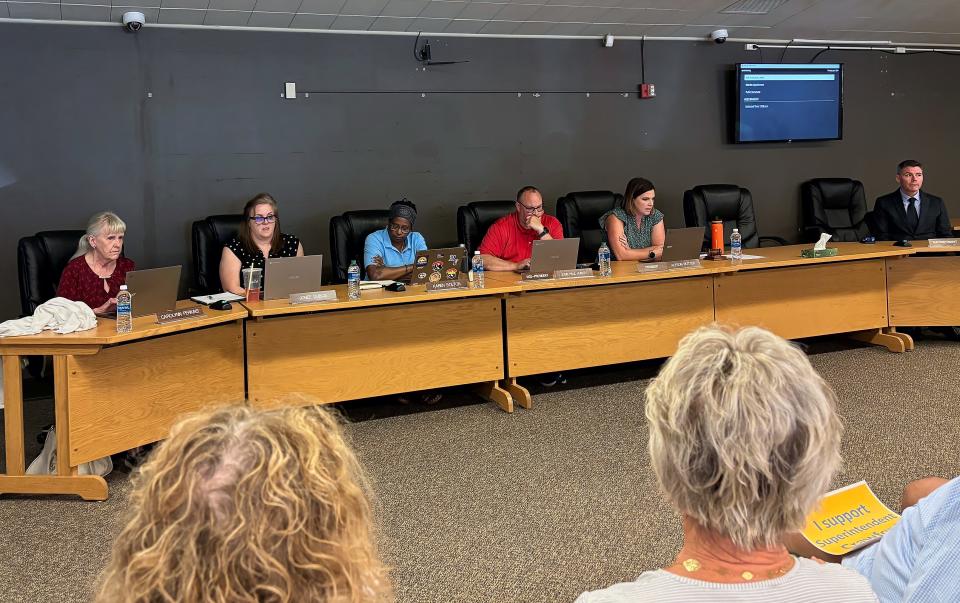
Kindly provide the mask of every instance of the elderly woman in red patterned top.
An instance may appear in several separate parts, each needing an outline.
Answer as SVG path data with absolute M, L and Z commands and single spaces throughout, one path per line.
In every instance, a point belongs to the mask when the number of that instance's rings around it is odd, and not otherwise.
M 57 292 L 57 296 L 86 303 L 98 315 L 104 315 L 115 311 L 116 297 L 119 291 L 119 287 L 125 283 L 126 274 L 134 269 L 134 261 L 121 256 L 126 225 L 114 212 L 102 212 L 93 216 L 89 221 L 85 235 L 80 239 L 77 251 L 62 273 Z

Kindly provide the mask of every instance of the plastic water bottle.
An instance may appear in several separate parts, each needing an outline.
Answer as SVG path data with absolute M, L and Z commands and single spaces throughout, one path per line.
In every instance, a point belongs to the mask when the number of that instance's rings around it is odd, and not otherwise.
M 730 255 L 732 260 L 737 261 L 742 260 L 742 236 L 736 227 L 732 231 L 730 239 Z
M 356 260 L 352 260 L 347 271 L 347 287 L 348 299 L 353 300 L 360 299 L 360 270 Z
M 602 242 L 598 252 L 598 260 L 600 276 L 607 277 L 612 275 L 611 256 L 611 252 L 606 242 Z
M 475 251 L 472 261 L 473 282 L 475 288 L 484 288 L 484 267 L 482 257 L 479 251 Z
M 133 331 L 132 312 L 132 296 L 128 289 L 127 285 L 121 285 L 120 290 L 116 298 L 116 311 L 117 313 L 116 322 L 117 333 L 127 333 Z

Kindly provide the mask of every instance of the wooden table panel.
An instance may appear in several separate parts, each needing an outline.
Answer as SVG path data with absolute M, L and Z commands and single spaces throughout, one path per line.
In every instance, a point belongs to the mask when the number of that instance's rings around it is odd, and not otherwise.
M 512 377 L 670 356 L 675 352 L 679 339 L 695 328 L 714 321 L 712 276 L 688 277 L 647 282 L 540 291 L 509 296 L 507 302 L 508 375 Z
M 715 305 L 717 322 L 743 326 L 750 325 L 762 326 L 785 338 L 791 339 L 887 327 L 887 310 L 883 259 L 873 259 L 781 268 L 748 270 L 717 276 L 715 280 Z
M 380 306 L 376 308 L 321 312 L 247 321 L 248 392 L 251 405 L 266 407 L 284 403 L 277 399 L 286 394 L 305 394 L 325 403 L 504 379 L 501 298 L 496 295 L 455 300 Z
M 67 356 L 66 382 L 69 414 L 70 464 L 75 465 L 167 437 L 170 427 L 184 414 L 215 405 L 244 402 L 243 332 L 240 321 L 217 326 L 103 348 L 98 355 L 86 356 Z
M 960 325 L 960 256 L 948 256 L 917 255 L 906 258 L 887 261 L 887 291 L 891 326 L 951 326 Z

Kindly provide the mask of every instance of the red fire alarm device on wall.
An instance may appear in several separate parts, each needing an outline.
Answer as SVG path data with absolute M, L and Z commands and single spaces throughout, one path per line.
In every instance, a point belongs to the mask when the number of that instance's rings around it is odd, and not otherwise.
M 656 96 L 655 89 L 655 85 L 651 83 L 641 83 L 640 86 L 640 94 L 641 98 L 652 98 Z

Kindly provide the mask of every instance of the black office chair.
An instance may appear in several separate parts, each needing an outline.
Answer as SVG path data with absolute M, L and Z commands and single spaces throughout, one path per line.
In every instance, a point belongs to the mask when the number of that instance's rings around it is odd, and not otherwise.
M 733 228 L 737 228 L 741 234 L 743 248 L 754 248 L 762 246 L 762 241 L 771 241 L 779 245 L 786 245 L 787 241 L 781 237 L 771 236 L 759 236 L 751 193 L 748 189 L 728 184 L 697 185 L 692 189 L 685 191 L 683 199 L 685 223 L 687 227 L 704 227 L 704 249 L 710 248 L 710 222 L 718 218 L 724 222 L 724 243 L 728 242 Z
M 192 291 L 193 295 L 206 295 L 219 293 L 223 290 L 219 275 L 219 267 L 223 248 L 230 239 L 237 235 L 243 219 L 241 214 L 226 214 L 209 216 L 192 224 L 192 249 L 194 269 Z
M 831 234 L 834 241 L 858 242 L 870 234 L 867 221 L 867 206 L 863 184 L 859 181 L 847 178 L 816 178 L 803 183 L 801 187 L 803 237 L 805 241 L 816 242 L 823 233 Z
M 516 210 L 514 201 L 492 201 L 477 201 L 458 207 L 457 215 L 458 242 L 466 246 L 468 256 L 472 256 L 479 246 L 490 225 L 498 219 Z
M 591 263 L 597 260 L 597 251 L 603 239 L 603 232 L 599 223 L 599 218 L 606 212 L 611 210 L 622 201 L 622 194 L 607 191 L 584 191 L 568 193 L 557 201 L 557 217 L 561 224 L 564 232 L 564 236 L 569 238 L 580 237 L 578 261 L 584 263 Z
M 363 254 L 365 239 L 372 232 L 385 228 L 389 217 L 389 210 L 353 210 L 331 218 L 330 225 L 331 262 L 333 269 L 333 277 L 335 282 L 342 283 L 346 282 L 348 269 L 351 260 L 356 260 L 361 269 L 361 274 L 364 275 Z
M 41 231 L 32 236 L 24 237 L 19 240 L 17 254 L 18 275 L 21 309 L 21 316 L 31 316 L 38 306 L 56 296 L 56 292 L 62 272 L 78 248 L 79 241 L 85 234 L 85 230 L 62 230 L 60 231 Z M 33 377 L 39 378 L 43 375 L 44 357 L 30 356 L 28 360 L 28 370 Z
M 64 268 L 78 248 L 79 242 L 86 232 L 82 230 L 63 230 L 59 231 L 41 231 L 32 236 L 24 237 L 19 240 L 17 257 L 21 307 L 21 316 L 31 316 L 39 305 L 55 297 L 60 278 Z

